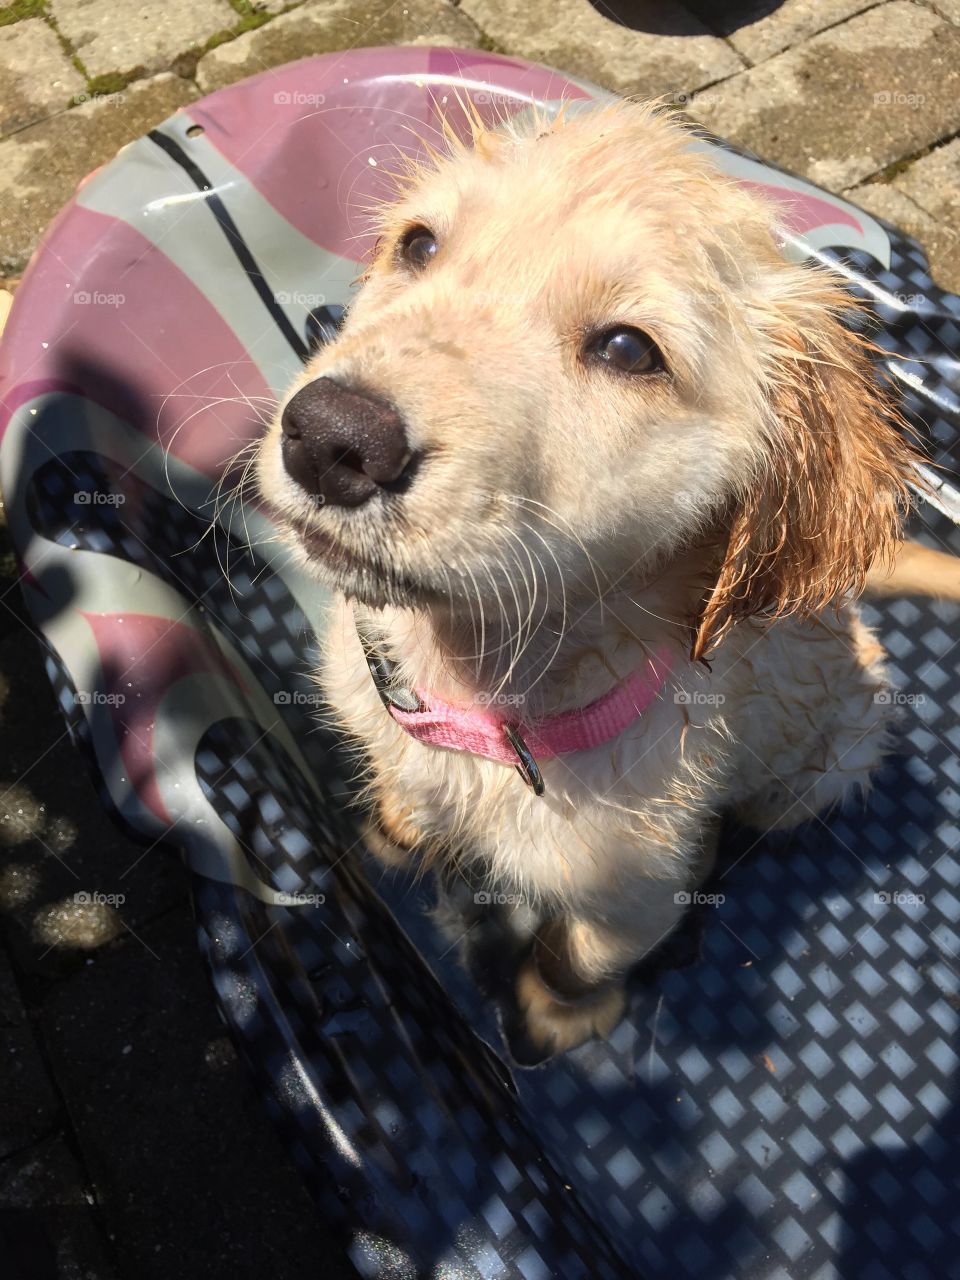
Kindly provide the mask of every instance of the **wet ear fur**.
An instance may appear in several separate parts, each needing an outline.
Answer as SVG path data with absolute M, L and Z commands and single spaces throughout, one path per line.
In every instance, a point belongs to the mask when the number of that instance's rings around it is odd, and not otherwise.
M 876 375 L 868 352 L 877 349 L 846 327 L 840 317 L 853 306 L 850 296 L 821 272 L 801 267 L 785 267 L 780 276 L 780 295 L 771 289 L 754 310 L 759 332 L 765 335 L 764 379 L 767 438 L 755 471 L 728 516 L 728 533 L 719 573 L 696 625 L 692 657 L 703 657 L 737 621 L 760 615 L 771 617 L 817 611 L 848 592 L 859 593 L 872 563 L 889 559 L 899 534 L 917 454 L 905 424 Z

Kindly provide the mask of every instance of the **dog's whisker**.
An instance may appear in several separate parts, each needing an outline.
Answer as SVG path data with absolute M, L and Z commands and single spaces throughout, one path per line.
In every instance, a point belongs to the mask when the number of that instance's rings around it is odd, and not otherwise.
M 515 552 L 511 548 L 511 553 L 516 561 L 527 590 L 527 619 L 526 626 L 529 631 L 532 626 L 533 614 L 538 593 L 537 566 L 534 556 L 522 538 L 513 530 L 506 526 L 504 532 L 515 541 L 526 556 L 532 576 L 528 579 L 525 571 Z M 538 564 L 541 569 L 543 564 Z
M 551 669 L 554 662 L 562 647 L 567 634 L 568 605 L 566 585 L 564 575 L 558 559 L 546 539 L 526 521 L 522 521 L 523 525 L 531 534 L 542 542 L 546 553 L 551 557 L 556 565 L 561 594 L 561 608 L 560 623 L 556 639 L 552 650 L 543 662 L 541 671 L 527 688 L 528 694 Z
M 255 442 L 253 448 L 247 446 L 239 451 L 223 474 L 210 526 L 213 531 L 213 539 L 219 564 L 230 589 L 236 599 L 230 571 L 230 549 L 235 512 L 239 509 L 243 526 L 243 545 L 252 550 L 246 518 L 246 505 L 244 491 L 257 460 L 257 448 Z M 223 494 L 223 486 L 232 469 L 247 451 L 251 454 L 242 468 L 239 480 Z M 226 539 L 225 559 L 221 561 L 216 532 L 217 527 L 223 529 Z
M 479 613 L 479 623 L 480 627 L 478 639 L 475 623 L 473 627 L 473 652 L 464 656 L 465 660 L 473 660 L 475 664 L 475 678 L 479 681 L 486 657 L 486 620 L 483 600 L 477 580 L 472 568 L 468 564 L 464 567 L 476 596 Z M 471 606 L 471 622 L 475 621 Z
M 582 538 L 568 518 L 554 508 L 536 500 L 517 494 L 505 495 L 509 501 L 522 506 L 539 508 L 528 513 L 547 524 L 562 536 L 570 539 L 582 553 L 589 569 L 593 573 L 597 599 L 602 608 L 604 596 L 595 558 L 583 542 Z M 560 524 L 555 523 L 559 520 Z
M 518 600 L 516 644 L 509 667 L 500 680 L 496 693 L 500 694 L 513 676 L 528 648 L 533 644 L 539 624 L 550 605 L 545 598 L 544 614 L 534 622 L 534 602 L 536 595 L 536 569 L 538 565 L 542 569 L 542 562 L 533 554 L 520 536 L 508 528 L 504 531 L 517 541 L 528 557 L 533 577 L 533 588 L 530 583 L 515 551 L 510 549 L 527 589 L 527 607 L 525 620 L 521 615 Z M 525 697 L 528 690 L 528 685 L 519 691 Z
M 494 565 L 486 570 L 492 585 L 497 593 L 498 603 L 500 603 L 501 633 L 505 638 L 497 652 L 507 649 L 508 655 L 506 669 L 493 690 L 493 695 L 499 695 L 515 670 L 523 649 L 523 620 L 520 599 L 512 574 L 502 557 L 498 555 Z M 510 625 L 496 585 L 498 576 L 504 580 L 509 588 L 514 607 L 516 626 Z M 489 680 L 496 680 L 496 672 L 492 670 L 489 674 Z

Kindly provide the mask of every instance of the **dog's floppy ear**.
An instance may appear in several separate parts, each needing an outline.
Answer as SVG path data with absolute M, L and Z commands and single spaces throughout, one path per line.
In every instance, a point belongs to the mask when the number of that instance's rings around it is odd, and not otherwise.
M 696 625 L 692 657 L 701 658 L 739 620 L 760 615 L 771 617 L 819 610 L 845 593 L 859 593 L 871 564 L 891 557 L 908 497 L 907 483 L 917 456 L 904 433 L 908 430 L 874 371 L 867 341 L 851 332 L 840 319 L 854 305 L 850 296 L 819 270 L 784 265 L 751 308 L 750 323 L 763 342 L 763 412 L 767 421 L 766 440 L 756 467 L 725 520 L 727 535 L 719 573 Z

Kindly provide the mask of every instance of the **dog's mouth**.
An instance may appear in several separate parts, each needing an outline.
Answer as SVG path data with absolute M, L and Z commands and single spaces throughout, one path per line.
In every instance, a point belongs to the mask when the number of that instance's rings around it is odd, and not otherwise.
M 319 565 L 326 577 L 332 579 L 338 590 L 368 606 L 379 607 L 385 604 L 429 603 L 440 598 L 440 593 L 428 583 L 376 556 L 366 555 L 332 534 L 287 517 L 285 523 L 296 538 L 309 561 Z
M 291 521 L 291 527 L 309 557 L 318 560 L 331 569 L 338 570 L 376 572 L 378 567 L 371 564 L 341 541 L 329 534 L 303 525 L 296 521 Z

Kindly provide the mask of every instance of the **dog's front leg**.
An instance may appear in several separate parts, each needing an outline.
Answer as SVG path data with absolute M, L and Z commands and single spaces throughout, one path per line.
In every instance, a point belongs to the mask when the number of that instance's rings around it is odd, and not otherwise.
M 688 878 L 647 881 L 641 902 L 630 916 L 618 909 L 615 917 L 602 920 L 576 915 L 555 916 L 539 930 L 532 950 L 517 975 L 517 995 L 528 1038 L 540 1053 L 564 1052 L 589 1039 L 608 1036 L 620 1021 L 626 1009 L 625 974 L 672 932 L 684 914 Z
M 554 916 L 539 930 L 533 947 L 517 977 L 517 1000 L 524 1015 L 527 1037 L 540 1054 L 563 1052 L 591 1038 L 609 1036 L 626 1010 L 625 975 L 648 956 L 673 932 L 687 910 L 690 889 L 702 883 L 713 869 L 719 832 L 719 818 L 706 818 L 697 845 L 686 858 L 678 858 L 676 876 L 661 878 L 637 877 L 628 891 L 611 898 L 607 912 L 573 912 Z
M 626 1009 L 626 995 L 621 978 L 616 972 L 587 976 L 580 948 L 596 957 L 602 936 L 596 926 L 566 916 L 549 921 L 539 932 L 532 950 L 518 973 L 516 992 L 527 1036 L 537 1054 L 546 1055 L 566 1051 L 592 1038 L 608 1036 L 620 1021 Z

